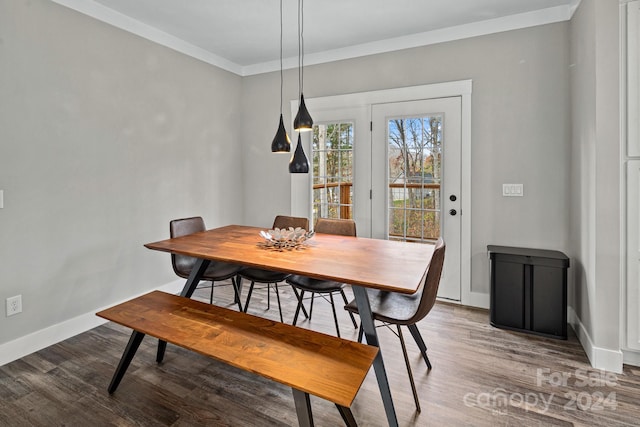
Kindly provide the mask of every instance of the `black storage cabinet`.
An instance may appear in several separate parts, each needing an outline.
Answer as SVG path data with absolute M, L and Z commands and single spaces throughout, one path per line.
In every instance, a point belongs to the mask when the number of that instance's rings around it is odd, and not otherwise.
M 567 339 L 567 270 L 569 266 L 569 259 L 564 253 L 557 251 L 488 245 L 487 249 L 489 253 L 491 272 L 491 288 L 490 321 L 493 326 L 501 328 L 526 332 L 561 339 Z

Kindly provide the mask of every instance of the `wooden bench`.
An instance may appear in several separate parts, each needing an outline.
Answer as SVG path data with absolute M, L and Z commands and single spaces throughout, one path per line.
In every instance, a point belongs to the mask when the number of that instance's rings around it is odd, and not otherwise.
M 146 334 L 286 385 L 292 388 L 298 418 L 300 426 L 313 426 L 309 394 L 334 402 L 346 424 L 350 426 L 356 426 L 350 407 L 378 352 L 378 348 L 308 330 L 158 291 L 155 291 L 97 313 L 101 317 L 133 329 L 133 333 L 125 350 L 108 389 L 110 394 L 115 392 L 140 344 Z

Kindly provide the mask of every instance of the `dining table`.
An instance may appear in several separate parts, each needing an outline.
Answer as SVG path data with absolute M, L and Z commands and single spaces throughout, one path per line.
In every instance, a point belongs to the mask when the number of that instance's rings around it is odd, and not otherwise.
M 195 257 L 197 261 L 180 294 L 184 297 L 191 297 L 203 274 L 211 261 L 225 262 L 319 279 L 342 282 L 351 286 L 356 302 L 367 344 L 379 347 L 379 341 L 366 289 L 412 294 L 417 292 L 424 281 L 435 245 L 408 242 L 317 233 L 298 247 L 280 249 L 267 245 L 260 233 L 264 228 L 241 225 L 228 225 L 201 232 L 145 244 L 148 249 Z M 389 426 L 398 426 L 397 417 L 385 368 L 382 353 L 378 353 L 373 365 Z M 167 343 L 159 342 L 157 360 L 161 362 Z

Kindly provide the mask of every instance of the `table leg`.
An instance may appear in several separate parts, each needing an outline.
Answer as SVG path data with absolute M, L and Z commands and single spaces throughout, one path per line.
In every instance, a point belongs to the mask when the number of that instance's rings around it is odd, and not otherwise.
M 202 276 L 208 267 L 211 261 L 204 259 L 197 259 L 195 264 L 179 296 L 190 298 L 195 290 Z
M 359 286 L 352 286 L 353 291 L 361 320 L 361 325 L 368 344 L 379 347 L 379 342 L 367 293 L 366 288 Z M 382 398 L 388 422 L 390 427 L 397 427 L 398 423 L 384 364 L 381 352 L 378 352 L 373 364 Z
M 351 408 L 344 407 L 337 404 L 336 405 L 336 406 L 345 423 L 346 427 L 357 427 L 357 424 L 355 419 L 350 409 Z
M 179 296 L 190 298 L 194 292 L 202 276 L 210 264 L 210 261 L 205 259 L 197 259 L 195 264 Z M 157 364 L 163 361 L 167 343 L 165 341 L 159 340 L 158 345 L 156 359 Z
M 108 389 L 108 393 L 111 394 L 115 392 L 137 350 L 145 335 L 145 334 L 134 330 L 126 347 L 121 358 Z
M 300 427 L 312 427 L 314 426 L 311 407 L 310 398 L 309 394 L 296 389 L 292 388 L 298 421 Z

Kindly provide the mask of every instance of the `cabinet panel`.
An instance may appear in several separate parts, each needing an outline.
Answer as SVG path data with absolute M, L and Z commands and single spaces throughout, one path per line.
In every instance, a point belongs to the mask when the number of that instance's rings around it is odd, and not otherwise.
M 525 328 L 524 311 L 524 266 L 520 264 L 508 262 L 495 261 L 492 267 L 493 281 L 494 291 L 492 295 L 492 301 L 494 309 L 492 312 L 492 324 L 499 325 L 521 329 Z
M 640 1 L 636 1 L 627 3 L 627 53 L 626 57 L 627 65 L 627 154 L 630 157 L 640 157 Z
M 535 272 L 532 276 L 532 306 L 536 308 L 532 311 L 531 322 L 531 329 L 540 333 L 559 336 L 566 336 L 566 269 L 539 266 L 535 266 Z
M 627 245 L 627 345 L 631 349 L 640 350 L 640 160 L 630 160 L 627 164 L 627 211 L 626 213 Z

